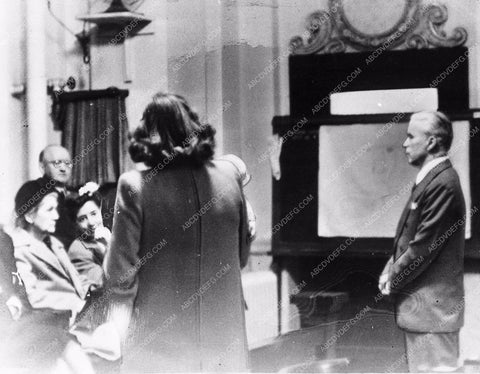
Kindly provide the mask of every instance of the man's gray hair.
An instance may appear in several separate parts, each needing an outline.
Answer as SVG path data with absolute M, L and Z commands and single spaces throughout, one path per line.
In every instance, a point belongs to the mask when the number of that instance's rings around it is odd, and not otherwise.
M 445 151 L 447 151 L 450 149 L 453 139 L 453 133 L 452 124 L 450 120 L 447 115 L 442 112 L 438 111 L 424 111 L 412 114 L 411 119 L 416 121 L 427 122 L 430 124 L 430 129 L 428 132 L 429 135 L 432 135 L 438 138 L 440 147 Z

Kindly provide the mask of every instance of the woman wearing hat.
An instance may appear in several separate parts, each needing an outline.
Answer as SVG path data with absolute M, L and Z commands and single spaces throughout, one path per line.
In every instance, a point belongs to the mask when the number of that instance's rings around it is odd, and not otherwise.
M 204 372 L 219 371 L 239 372 L 246 371 L 248 358 L 240 270 L 246 263 L 249 251 L 248 230 L 245 201 L 239 172 L 231 162 L 213 160 L 214 148 L 214 129 L 208 125 L 201 125 L 184 98 L 176 95 L 160 93 L 155 95 L 144 110 L 142 123 L 134 133 L 129 150 L 134 162 L 143 162 L 149 169 L 141 171 L 134 170 L 123 174 L 119 179 L 111 245 L 105 259 L 107 289 L 111 291 L 111 315 L 121 335 L 127 337 L 123 351 L 123 362 L 125 369 L 137 372 Z
M 54 231 L 58 219 L 57 204 L 58 193 L 52 183 L 46 183 L 41 179 L 26 182 L 18 191 L 15 198 L 15 227 L 8 232 L 13 241 L 18 277 L 26 292 L 27 309 L 18 321 L 18 336 L 16 348 L 19 354 L 24 356 L 23 364 L 28 367 L 42 367 L 46 369 L 54 365 L 57 360 L 63 357 L 63 364 L 67 363 L 74 372 L 88 372 L 92 370 L 88 359 L 77 344 L 69 337 L 68 329 L 76 314 L 83 308 L 87 291 L 60 241 L 51 235 Z

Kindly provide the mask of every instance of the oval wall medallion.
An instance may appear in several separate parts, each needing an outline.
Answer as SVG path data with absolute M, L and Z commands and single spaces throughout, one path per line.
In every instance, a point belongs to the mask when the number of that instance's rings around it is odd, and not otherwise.
M 386 43 L 390 47 L 403 43 L 409 31 L 415 29 L 418 23 L 419 0 L 395 0 L 386 2 L 382 0 L 354 1 L 356 0 L 329 0 L 329 10 L 335 22 L 339 37 L 347 42 L 357 49 L 362 50 L 373 50 Z

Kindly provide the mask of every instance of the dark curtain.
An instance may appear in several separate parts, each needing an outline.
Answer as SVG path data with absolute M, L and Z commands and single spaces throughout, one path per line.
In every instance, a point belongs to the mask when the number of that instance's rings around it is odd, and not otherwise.
M 62 130 L 62 145 L 71 151 L 73 166 L 71 186 L 77 187 L 89 181 L 93 181 L 101 185 L 108 183 L 116 183 L 120 175 L 125 169 L 126 165 L 128 134 L 128 123 L 126 115 L 125 99 L 128 95 L 128 91 L 112 88 L 105 90 L 97 90 L 60 93 L 54 105 L 53 115 L 56 129 Z

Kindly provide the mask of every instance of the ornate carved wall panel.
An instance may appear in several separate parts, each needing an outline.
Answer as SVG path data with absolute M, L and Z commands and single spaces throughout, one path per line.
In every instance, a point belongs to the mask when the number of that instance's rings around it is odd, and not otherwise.
M 358 51 L 368 51 L 394 49 L 412 49 L 461 46 L 467 41 L 467 31 L 462 27 L 455 28 L 450 35 L 445 34 L 444 27 L 448 19 L 448 12 L 446 6 L 430 4 L 423 5 L 421 0 L 397 0 L 389 4 L 390 8 L 385 8 L 384 13 L 388 13 L 391 18 L 397 15 L 398 19 L 388 19 L 392 25 L 383 30 L 378 27 L 370 27 L 377 32 L 371 33 L 360 29 L 353 21 L 357 14 L 353 7 L 366 6 L 365 2 L 345 0 L 329 0 L 329 11 L 316 11 L 307 17 L 306 31 L 300 36 L 293 37 L 290 42 L 290 47 L 292 54 L 316 54 L 345 52 L 348 46 Z M 375 0 L 370 0 L 370 5 L 376 12 L 370 12 L 371 19 L 366 21 L 373 25 L 385 26 L 388 22 L 376 19 L 376 14 L 380 13 L 381 9 L 374 9 L 386 3 Z

